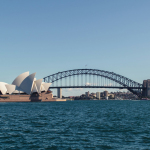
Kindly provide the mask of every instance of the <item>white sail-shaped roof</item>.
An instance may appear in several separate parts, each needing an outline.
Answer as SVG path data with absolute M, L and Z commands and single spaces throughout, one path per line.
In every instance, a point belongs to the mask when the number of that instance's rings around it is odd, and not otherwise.
M 12 83 L 14 85 L 18 86 L 19 87 L 22 82 L 25 78 L 29 76 L 29 71 L 27 72 L 25 72 L 19 75 Z
M 36 73 L 34 73 L 30 75 L 25 78 L 22 82 L 19 87 L 26 93 L 29 94 L 31 94 L 31 92 L 33 85 L 34 78 Z
M 35 82 L 34 80 L 33 86 L 31 92 L 31 93 L 38 92 L 37 87 Z
M 15 94 L 19 94 L 21 92 L 17 90 L 16 90 L 12 92 Z
M 7 90 L 6 86 L 4 85 L 8 84 L 4 82 L 0 82 L 0 90 L 2 94 L 6 94 Z
M 42 93 L 42 91 L 45 91 L 45 89 L 43 85 L 42 84 L 40 89 Z
M 44 79 L 40 79 L 35 81 L 38 93 L 41 93 L 41 89 L 42 81 Z M 44 90 L 45 90 L 45 89 L 44 88 Z
M 19 90 L 15 90 L 13 93 L 13 94 L 17 94 L 24 93 L 24 92 Z
M 49 88 L 52 83 L 47 83 L 43 82 L 42 84 L 44 87 L 45 91 L 48 91 Z
M 12 83 L 13 84 L 9 84 L 2 82 L 0 82 L 0 90 L 2 94 L 6 94 L 6 93 L 10 94 L 15 93 L 25 93 L 30 95 L 31 94 L 35 92 L 40 93 L 42 92 L 40 91 L 47 91 L 49 88 L 51 84 L 52 83 L 48 83 L 42 82 L 43 79 L 36 80 L 35 75 L 37 73 L 34 73 L 30 75 L 29 76 L 29 72 L 25 72 L 23 73 L 16 78 Z
M 7 93 L 12 94 L 16 89 L 16 85 L 11 85 L 7 84 L 5 85 L 7 89 Z

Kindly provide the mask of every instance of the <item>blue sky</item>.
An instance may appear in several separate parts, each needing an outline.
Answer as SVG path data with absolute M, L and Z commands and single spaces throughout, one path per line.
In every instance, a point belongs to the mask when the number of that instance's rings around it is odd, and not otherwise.
M 24 1 L 10 0 L 0 0 L 0 56 L 1 68 L 0 81 L 11 83 L 15 77 L 24 72 L 30 71 L 30 73 L 37 72 L 36 78 L 42 78 L 51 74 L 62 71 L 73 69 L 83 69 L 87 63 L 87 68 L 111 71 L 129 78 L 141 83 L 145 79 L 150 79 L 150 73 L 149 64 L 150 56 L 150 1 L 148 0 L 141 1 L 141 0 L 86 0 L 78 0 L 74 1 L 68 0 L 54 0 L 56 1 L 48 0 L 28 0 Z

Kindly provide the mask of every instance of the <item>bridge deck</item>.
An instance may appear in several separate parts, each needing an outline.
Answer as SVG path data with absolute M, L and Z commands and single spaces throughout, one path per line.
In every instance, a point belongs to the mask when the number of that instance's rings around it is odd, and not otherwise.
M 125 87 L 119 86 L 121 87 L 113 86 L 57 86 L 53 87 L 50 87 L 50 89 L 57 88 L 111 88 L 124 89 L 145 89 L 142 87 Z

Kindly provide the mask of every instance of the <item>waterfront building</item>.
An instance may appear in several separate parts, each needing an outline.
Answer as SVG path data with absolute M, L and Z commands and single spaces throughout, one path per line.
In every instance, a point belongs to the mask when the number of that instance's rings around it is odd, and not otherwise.
M 108 94 L 109 99 L 114 99 L 115 98 L 114 94 L 110 93 L 112 94 Z
M 100 95 L 100 97 L 104 97 L 104 92 L 101 92 Z
M 85 92 L 86 97 L 89 97 L 89 91 L 87 92 Z
M 13 84 L 3 83 L 5 82 L 0 82 L 0 90 L 2 95 L 7 94 L 18 94 L 22 93 L 30 95 L 33 93 L 40 93 L 44 91 L 47 91 L 49 88 L 51 84 L 52 83 L 48 83 L 42 82 L 43 79 L 36 80 L 35 75 L 37 73 L 34 73 L 30 75 L 29 76 L 29 72 L 24 72 L 26 73 L 23 73 L 17 77 L 15 79 L 12 83 Z
M 94 97 L 96 97 L 96 93 L 91 93 L 90 95 Z
M 96 92 L 96 98 L 100 100 L 100 95 L 101 93 L 100 92 Z
M 104 91 L 104 96 L 107 97 L 108 97 L 108 91 Z
M 26 72 L 21 74 L 17 77 L 15 79 L 12 83 L 13 84 L 9 84 L 4 82 L 0 82 L 0 101 L 4 101 L 2 100 L 9 101 L 13 100 L 18 101 L 36 101 L 54 100 L 55 102 L 55 99 L 53 99 L 53 96 L 51 91 L 49 91 L 49 86 L 50 88 L 51 83 L 46 83 L 41 81 L 44 79 L 40 79 L 36 80 L 35 75 L 36 73 L 29 75 L 29 72 Z
M 107 101 L 108 99 L 108 91 L 104 91 L 104 96 Z

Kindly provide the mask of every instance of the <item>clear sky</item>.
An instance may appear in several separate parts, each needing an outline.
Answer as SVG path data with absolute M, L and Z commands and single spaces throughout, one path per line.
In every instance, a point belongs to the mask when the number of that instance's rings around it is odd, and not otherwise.
M 80 0 L 31 0 L 26 0 L 22 1 L 16 0 L 0 0 L 0 61 L 1 65 L 0 70 L 0 81 L 11 83 L 15 77 L 24 72 L 30 71 L 30 73 L 37 72 L 36 77 L 41 78 L 62 71 L 73 69 L 84 69 L 86 64 L 88 69 L 97 69 L 111 71 L 129 78 L 141 83 L 145 79 L 150 79 L 150 0 Z

